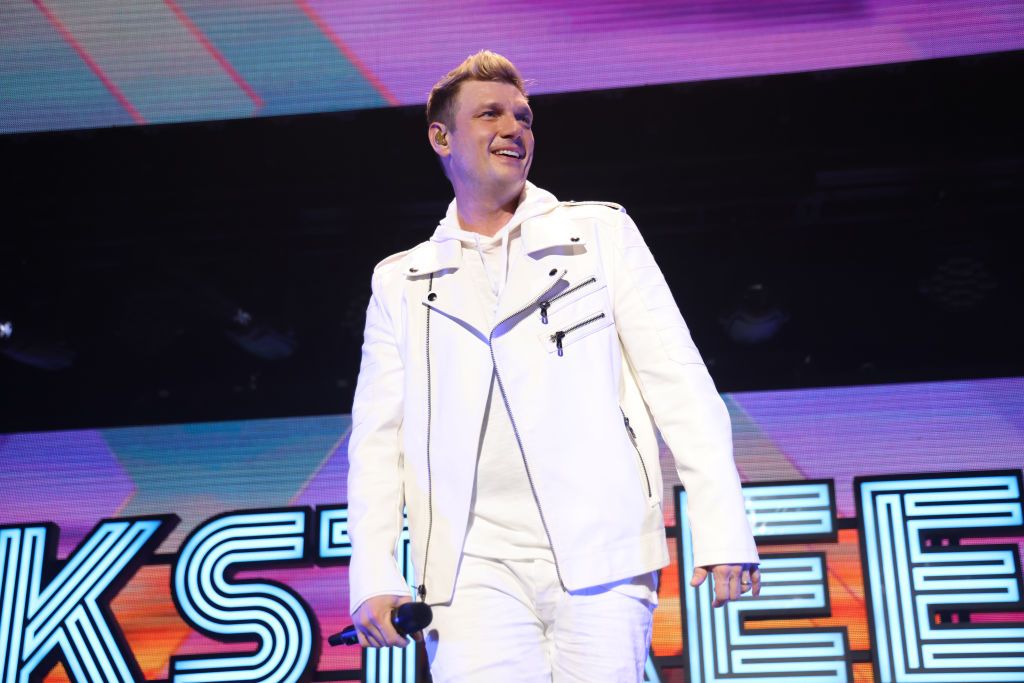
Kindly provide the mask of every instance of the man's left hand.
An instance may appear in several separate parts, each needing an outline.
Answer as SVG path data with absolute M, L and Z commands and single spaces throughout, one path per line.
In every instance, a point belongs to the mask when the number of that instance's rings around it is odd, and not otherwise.
M 706 567 L 695 567 L 691 580 L 691 586 L 696 587 L 704 583 L 709 573 L 714 575 L 713 585 L 714 595 L 713 607 L 719 607 L 726 604 L 730 600 L 737 600 L 743 594 L 749 591 L 753 597 L 759 596 L 761 584 L 759 565 L 746 563 L 744 564 L 723 564 Z

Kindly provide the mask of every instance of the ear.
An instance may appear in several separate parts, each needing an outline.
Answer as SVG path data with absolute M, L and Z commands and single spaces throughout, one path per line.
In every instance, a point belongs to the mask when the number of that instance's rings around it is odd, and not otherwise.
M 438 122 L 432 122 L 428 129 L 428 140 L 435 152 L 441 157 L 447 157 L 450 153 L 448 138 L 448 130 L 444 123 Z

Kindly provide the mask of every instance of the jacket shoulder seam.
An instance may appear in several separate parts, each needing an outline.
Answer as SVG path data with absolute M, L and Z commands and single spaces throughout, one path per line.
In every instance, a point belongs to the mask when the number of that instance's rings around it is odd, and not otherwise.
M 423 248 L 431 242 L 428 240 L 420 243 L 409 249 L 392 254 L 379 261 L 374 267 L 373 272 L 382 274 L 396 267 L 398 263 L 418 250 Z
M 614 202 L 604 201 L 576 201 L 570 200 L 568 201 L 559 202 L 562 206 L 571 207 L 604 207 L 612 209 L 619 212 L 625 212 L 625 208 L 620 204 Z
M 600 227 L 606 229 L 613 229 L 620 226 L 623 219 L 627 214 L 625 209 L 622 205 L 612 202 L 590 201 L 586 202 L 563 202 L 562 206 L 571 209 L 579 209 L 579 216 L 597 220 Z
M 373 272 L 376 273 L 387 270 L 391 266 L 396 263 L 409 253 L 412 250 L 407 250 L 391 254 L 380 261 L 373 267 Z

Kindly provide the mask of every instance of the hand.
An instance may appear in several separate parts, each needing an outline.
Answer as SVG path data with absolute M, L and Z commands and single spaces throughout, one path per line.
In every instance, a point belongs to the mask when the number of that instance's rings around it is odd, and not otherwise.
M 726 604 L 730 600 L 737 600 L 743 594 L 749 591 L 753 597 L 757 597 L 760 592 L 761 582 L 758 564 L 746 563 L 744 564 L 722 564 L 709 567 L 695 567 L 690 584 L 694 587 L 700 586 L 706 579 L 710 570 L 714 577 L 714 600 L 711 607 L 719 607 Z
M 404 647 L 408 644 L 408 640 L 397 632 L 391 622 L 391 612 L 400 605 L 411 601 L 410 596 L 386 595 L 380 595 L 369 598 L 362 603 L 352 615 L 353 623 L 356 628 L 359 644 L 363 647 Z M 417 632 L 411 636 L 418 642 L 422 642 L 422 632 Z

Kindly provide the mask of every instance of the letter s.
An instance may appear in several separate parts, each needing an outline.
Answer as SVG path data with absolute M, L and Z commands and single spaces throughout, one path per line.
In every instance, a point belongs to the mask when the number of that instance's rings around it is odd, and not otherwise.
M 301 561 L 305 559 L 305 533 L 309 511 L 304 508 L 231 513 L 214 518 L 192 532 L 180 551 L 173 575 L 172 592 L 180 613 L 192 626 L 209 636 L 223 640 L 256 639 L 259 644 L 255 652 L 225 655 L 173 657 L 169 667 L 172 683 L 254 682 L 263 683 L 296 683 L 309 678 L 320 640 L 310 609 L 291 589 L 271 581 L 229 581 L 227 577 L 235 565 Z

